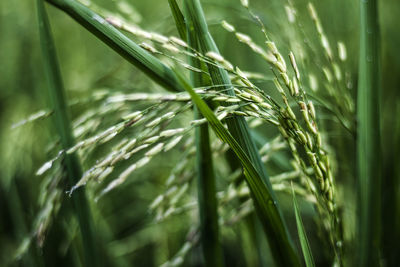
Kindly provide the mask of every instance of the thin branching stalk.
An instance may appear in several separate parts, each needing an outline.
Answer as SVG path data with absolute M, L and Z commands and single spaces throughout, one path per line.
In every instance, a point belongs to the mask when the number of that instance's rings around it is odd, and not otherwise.
M 358 260 L 357 265 L 362 266 L 379 266 L 380 242 L 380 199 L 381 195 L 380 158 L 380 122 L 379 108 L 380 76 L 379 47 L 380 39 L 379 35 L 378 14 L 377 8 L 378 4 L 378 0 L 360 0 L 360 14 L 361 20 L 360 27 L 360 43 L 359 74 L 357 108 L 358 126 L 357 151 L 358 163 L 359 202 L 358 205 Z
M 66 99 L 61 76 L 55 50 L 50 27 L 45 9 L 43 0 L 37 0 L 37 4 L 39 23 L 40 38 L 47 85 L 50 98 L 51 107 L 54 112 L 54 117 L 55 127 L 59 136 L 62 148 L 66 149 L 74 145 L 74 139 L 67 111 Z M 88 201 L 85 195 L 83 187 L 72 195 L 75 210 L 78 220 L 82 237 L 85 260 L 85 266 L 99 266 L 97 259 L 98 257 L 96 250 L 93 223 Z M 82 169 L 78 157 L 74 152 L 70 154 L 66 154 L 64 159 L 65 171 L 71 185 L 75 184 L 82 175 Z

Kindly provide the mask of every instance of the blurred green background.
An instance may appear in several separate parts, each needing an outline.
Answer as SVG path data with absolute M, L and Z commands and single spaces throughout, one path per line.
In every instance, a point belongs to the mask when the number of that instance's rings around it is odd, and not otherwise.
M 81 252 L 79 242 L 71 243 L 68 237 L 72 235 L 70 226 L 76 224 L 68 210 L 63 208 L 47 235 L 43 248 L 38 248 L 34 240 L 27 255 L 18 260 L 13 260 L 13 255 L 30 232 L 39 208 L 40 184 L 43 178 L 35 175 L 36 170 L 49 158 L 48 147 L 54 140 L 50 120 L 46 119 L 14 129 L 11 125 L 48 106 L 38 35 L 35 1 L 23 1 L 1 0 L 0 5 L 0 209 L 0 266 L 79 266 Z M 159 225 L 152 225 L 152 216 L 148 212 L 148 206 L 156 196 L 162 192 L 165 180 L 174 164 L 179 160 L 180 151 L 174 151 L 164 158 L 160 157 L 143 170 L 136 173 L 136 177 L 92 205 L 93 212 L 105 242 L 106 259 L 108 266 L 156 266 L 171 258 L 182 246 L 193 221 L 198 221 L 195 212 L 175 216 Z M 125 92 L 150 90 L 157 91 L 161 89 L 61 11 L 47 5 L 65 86 L 69 100 L 86 96 L 94 89 L 106 87 Z M 388 227 L 398 234 L 399 222 L 389 218 L 394 213 L 399 214 L 400 138 L 400 55 L 399 51 L 400 43 L 399 24 L 400 0 L 381 0 L 380 7 L 382 74 L 382 91 L 381 98 L 384 193 L 383 213 Z M 263 37 L 256 23 L 250 19 L 238 0 L 202 1 L 211 29 L 223 55 L 233 63 L 246 70 L 264 72 L 269 70 L 262 61 L 220 28 L 219 22 L 225 19 L 262 44 Z M 349 59 L 345 66 L 352 75 L 351 79 L 356 89 L 358 54 L 358 1 L 339 0 L 327 0 L 314 2 L 326 32 L 332 42 L 340 40 L 346 44 Z M 170 35 L 177 35 L 167 2 L 163 0 L 129 1 L 112 1 L 96 0 L 97 5 L 112 12 L 118 13 L 147 30 Z M 285 44 L 292 38 L 293 30 L 287 22 L 283 1 L 275 0 L 251 1 L 251 7 L 263 20 L 273 40 L 283 49 L 291 49 Z M 249 245 L 237 235 L 243 225 L 239 224 L 222 232 L 227 266 L 243 266 L 256 256 L 254 251 L 242 247 Z M 337 178 L 344 186 L 343 193 L 354 191 L 354 173 L 343 171 L 343 176 Z M 305 29 L 311 28 L 305 1 L 294 1 L 298 8 L 300 21 L 304 17 Z M 194 266 L 201 264 L 199 250 L 195 248 L 187 257 L 185 265 Z M 395 243 L 390 231 L 386 231 L 384 244 L 390 248 Z M 352 161 L 351 147 L 341 148 L 345 153 L 344 160 Z M 84 108 L 79 106 L 71 110 L 71 117 L 77 116 Z M 195 188 L 191 188 L 188 199 L 195 200 Z M 270 165 L 271 174 L 279 173 L 279 169 Z M 265 130 L 267 138 L 274 136 L 274 131 Z M 341 132 L 336 138 L 352 139 Z M 65 203 L 71 201 L 65 193 Z

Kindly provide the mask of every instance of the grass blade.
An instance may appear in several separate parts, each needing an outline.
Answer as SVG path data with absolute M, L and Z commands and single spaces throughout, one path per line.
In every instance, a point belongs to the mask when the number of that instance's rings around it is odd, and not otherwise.
M 204 124 L 195 128 L 196 148 L 196 165 L 198 185 L 198 197 L 200 217 L 201 239 L 201 243 L 205 262 L 205 266 L 224 266 L 222 248 L 219 239 L 219 233 L 218 216 L 217 212 L 218 206 L 216 195 L 215 179 L 212 155 L 210 145 L 208 125 Z M 197 87 L 209 85 L 209 80 L 203 73 L 191 72 L 191 79 L 193 87 Z M 197 51 L 198 47 L 197 39 L 192 29 L 187 29 L 189 45 Z M 206 69 L 205 65 L 195 58 L 189 57 L 190 65 L 199 69 Z M 198 119 L 204 118 L 195 105 L 195 118 Z
M 379 38 L 379 28 L 378 21 L 377 0 L 360 0 L 360 16 L 361 20 L 360 27 L 360 51 L 359 74 L 357 108 L 358 129 L 357 147 L 358 169 L 359 196 L 358 209 L 359 214 L 358 219 L 358 260 L 357 264 L 360 266 L 379 266 L 380 236 L 380 205 L 381 193 L 380 160 L 380 126 L 379 103 L 380 85 Z
M 264 214 L 260 217 L 270 243 L 270 246 L 276 262 L 283 266 L 294 266 L 299 265 L 299 260 L 297 256 L 288 233 L 286 225 L 277 203 L 276 198 L 269 181 L 267 173 L 252 139 L 246 121 L 241 117 L 235 117 L 227 121 L 228 127 L 241 151 L 245 153 L 247 159 L 249 159 L 252 166 L 254 165 L 255 171 L 260 181 L 256 180 L 266 193 L 274 208 L 264 210 L 274 214 Z M 184 0 L 185 7 L 186 23 L 195 30 L 202 52 L 205 53 L 211 51 L 219 54 L 218 48 L 208 30 L 207 24 L 199 0 Z M 208 67 L 211 78 L 214 85 L 226 85 L 226 88 L 220 86 L 221 90 L 225 89 L 229 95 L 235 95 L 228 74 L 224 69 L 209 65 Z M 258 207 L 261 209 L 265 208 L 267 202 L 259 202 L 263 207 Z M 254 195 L 257 188 L 250 188 Z M 203 115 L 208 119 L 206 115 L 202 111 Z M 281 228 L 278 232 L 276 228 Z
M 183 91 L 183 89 L 180 85 L 174 72 L 159 60 L 143 49 L 115 28 L 99 15 L 79 2 L 72 0 L 45 0 L 48 2 L 59 8 L 68 14 L 88 30 L 95 35 L 115 51 L 131 63 L 137 67 L 166 89 L 172 91 Z
M 295 192 L 292 185 L 293 204 L 295 213 L 295 215 L 297 228 L 300 242 L 305 262 L 307 267 L 314 267 L 315 265 L 312 253 L 303 223 L 301 218 L 301 214 L 298 205 L 295 194 Z
M 168 0 L 168 1 L 176 26 L 181 39 L 186 41 L 187 39 L 187 29 L 185 24 L 184 17 L 176 1 L 174 0 Z
M 218 206 L 216 195 L 215 176 L 211 149 L 210 144 L 208 125 L 204 124 L 195 128 L 196 152 L 196 161 L 197 183 L 200 224 L 201 240 L 202 251 L 206 266 L 224 266 L 223 254 L 221 245 L 219 239 L 219 233 L 218 216 L 217 212 Z M 196 36 L 186 25 L 182 14 L 175 0 L 169 0 L 170 7 L 181 39 L 188 42 L 191 48 L 198 50 L 198 45 Z M 190 72 L 191 83 L 194 87 L 198 87 L 210 85 L 209 80 L 203 73 Z M 196 68 L 206 70 L 205 65 L 195 58 L 189 57 L 189 64 Z M 195 105 L 194 110 L 194 116 L 196 120 L 203 118 Z
M 68 149 L 74 145 L 74 140 L 68 115 L 64 89 L 51 33 L 50 27 L 45 9 L 43 0 L 37 0 L 37 5 L 39 24 L 40 40 L 42 51 L 46 78 L 52 109 L 54 112 L 54 118 L 55 126 L 59 136 L 61 144 L 63 149 Z M 72 196 L 75 210 L 78 220 L 82 237 L 85 260 L 85 266 L 99 266 L 97 260 L 98 256 L 96 250 L 93 223 L 89 206 L 84 190 L 81 188 L 75 192 Z M 80 163 L 76 154 L 66 154 L 64 159 L 66 171 L 70 184 L 74 185 L 82 175 L 82 171 Z
M 219 54 L 219 51 L 213 39 L 208 30 L 208 27 L 200 4 L 198 0 L 185 0 L 185 14 L 187 14 L 186 23 L 191 23 L 198 36 L 200 47 L 203 53 L 206 53 L 211 51 Z M 236 117 L 228 121 L 228 127 L 231 133 L 246 152 L 259 171 L 267 185 L 271 188 L 267 173 L 251 137 L 249 131 L 247 124 L 243 117 Z M 228 74 L 224 69 L 212 65 L 208 65 L 209 72 L 214 85 L 226 85 L 226 87 L 220 86 L 220 90 L 226 90 L 227 94 L 234 95 L 233 87 Z

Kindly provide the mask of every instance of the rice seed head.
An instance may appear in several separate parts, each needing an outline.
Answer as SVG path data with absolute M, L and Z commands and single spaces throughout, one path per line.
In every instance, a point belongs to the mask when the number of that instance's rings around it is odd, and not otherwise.
M 158 50 L 151 45 L 147 43 L 143 42 L 140 44 L 140 48 L 141 47 L 151 53 L 161 53 Z
M 164 48 L 174 53 L 179 53 L 180 51 L 177 47 L 173 45 L 168 43 L 165 43 L 161 46 Z
M 145 156 L 150 157 L 152 157 L 157 154 L 161 152 L 164 146 L 164 143 L 158 143 L 157 145 L 152 148 L 152 149 L 145 153 Z
M 225 29 L 229 32 L 235 32 L 235 30 L 234 26 L 233 26 L 226 21 L 224 19 L 221 24 L 224 29 Z
M 296 117 L 293 111 L 290 107 L 291 106 L 287 106 L 286 108 L 286 112 L 288 117 L 289 118 L 293 120 L 296 120 Z
M 250 7 L 249 6 L 249 1 L 247 0 L 241 0 L 241 5 L 246 8 Z
M 329 58 L 330 59 L 334 58 L 333 57 L 332 51 L 330 47 L 329 42 L 326 36 L 324 34 L 320 36 L 321 40 L 322 47 L 323 47 Z
M 332 75 L 330 71 L 327 67 L 323 67 L 323 69 L 322 69 L 325 76 L 328 82 L 331 83 L 333 80 Z
M 164 195 L 160 195 L 155 198 L 157 199 L 154 199 L 152 203 L 151 203 L 149 208 L 152 210 L 156 209 L 162 202 L 164 199 Z
M 242 33 L 236 32 L 235 34 L 238 40 L 241 42 L 248 44 L 252 43 L 252 42 L 251 38 L 247 35 Z
M 152 127 L 159 124 L 161 121 L 161 117 L 159 117 L 155 119 L 147 124 L 146 123 L 146 127 Z
M 143 117 L 143 115 L 142 111 L 136 111 L 134 112 L 129 114 L 122 117 L 123 120 L 134 120 L 136 121 Z
M 49 161 L 43 164 L 36 173 L 37 176 L 40 176 L 41 175 L 51 168 L 53 164 L 53 163 L 52 159 L 51 161 Z
M 338 80 L 336 81 L 341 81 L 342 79 L 342 73 L 338 64 L 334 63 L 332 65 L 336 79 Z
M 313 74 L 309 74 L 309 81 L 310 87 L 314 92 L 318 90 L 318 83 L 317 79 Z
M 182 140 L 183 136 L 181 135 L 179 136 L 178 136 L 172 140 L 164 146 L 164 152 L 166 152 L 173 148 L 174 147 Z
M 347 54 L 346 47 L 344 43 L 339 41 L 338 44 L 338 51 L 339 57 L 341 61 L 345 61 L 347 58 Z
M 284 72 L 281 72 L 280 75 L 283 80 L 285 84 L 285 85 L 290 87 L 290 84 L 291 82 L 288 75 Z
M 278 50 L 274 42 L 268 41 L 266 41 L 266 44 L 270 51 L 275 55 L 279 54 Z
M 159 33 L 151 32 L 151 36 L 152 36 L 151 38 L 152 40 L 161 44 L 167 43 L 170 40 L 167 37 L 160 34 Z
M 300 139 L 302 144 L 307 144 L 307 138 L 305 134 L 301 131 L 296 131 L 296 132 Z
M 168 38 L 170 39 L 169 40 L 173 43 L 183 47 L 186 48 L 188 47 L 187 43 L 180 39 L 176 37 L 172 36 Z
M 308 101 L 307 108 L 308 106 L 308 110 L 311 116 L 314 120 L 316 119 L 316 115 L 315 108 L 312 101 Z
M 157 142 L 160 138 L 160 136 L 153 136 L 148 138 L 143 142 L 146 144 L 151 144 Z
M 295 10 L 291 7 L 287 5 L 285 5 L 285 9 L 288 20 L 290 23 L 294 23 L 296 18 L 295 16 L 296 12 L 296 10 Z
M 223 62 L 224 60 L 224 58 L 219 54 L 213 51 L 210 51 L 206 53 L 206 56 L 218 62 Z
M 293 69 L 295 72 L 295 73 L 297 80 L 300 80 L 300 73 L 297 66 L 296 62 L 295 57 L 292 51 L 289 54 L 290 61 Z
M 298 84 L 297 79 L 293 79 L 290 84 L 291 84 L 293 88 L 292 87 L 291 93 L 292 91 L 292 96 L 295 97 L 299 96 L 300 92 L 300 89 Z
M 258 104 L 260 105 L 260 106 L 266 109 L 272 109 L 272 106 L 266 102 L 262 102 Z
M 284 94 L 285 94 L 285 93 L 277 78 L 274 78 L 273 83 L 274 81 L 275 86 L 279 93 Z
M 186 129 L 182 128 L 178 128 L 174 129 L 165 130 L 162 132 L 160 134 L 161 137 L 169 137 L 174 136 L 178 134 L 180 134 Z

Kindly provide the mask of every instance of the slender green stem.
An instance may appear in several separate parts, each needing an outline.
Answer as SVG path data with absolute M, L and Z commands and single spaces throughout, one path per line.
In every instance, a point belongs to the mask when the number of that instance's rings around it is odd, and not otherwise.
M 219 233 L 218 216 L 217 212 L 218 206 L 216 195 L 215 179 L 213 162 L 209 136 L 208 124 L 203 124 L 195 128 L 196 152 L 196 169 L 197 173 L 199 214 L 200 219 L 201 243 L 203 254 L 206 266 L 223 266 L 223 257 L 222 248 L 219 239 Z M 186 24 L 182 13 L 175 0 L 169 0 L 169 4 L 181 39 L 187 42 L 191 48 L 199 50 L 197 39 L 192 27 Z M 210 85 L 209 80 L 203 73 L 191 72 L 190 75 L 192 86 L 197 87 L 206 86 Z M 194 67 L 206 71 L 206 66 L 197 59 L 189 56 L 189 64 Z M 196 106 L 194 108 L 194 115 L 196 120 L 204 118 L 203 117 Z
M 250 135 L 248 126 L 243 117 L 235 117 L 228 120 L 227 123 L 229 130 L 250 159 L 263 181 L 276 208 L 276 221 L 261 219 L 268 238 L 272 252 L 276 262 L 283 266 L 295 266 L 300 265 L 299 260 L 292 243 L 284 220 L 280 210 L 266 171 L 257 150 L 254 142 Z M 219 54 L 218 49 L 211 35 L 210 35 L 203 11 L 198 0 L 184 0 L 185 8 L 186 22 L 192 23 L 198 38 L 202 52 L 205 53 L 211 51 Z M 211 78 L 214 85 L 228 85 L 223 89 L 227 89 L 227 94 L 234 95 L 233 88 L 229 77 L 227 73 L 224 69 L 209 65 L 208 67 Z M 279 223 L 281 231 L 277 231 L 275 223 Z
M 202 248 L 206 266 L 223 266 L 223 255 L 221 246 L 219 240 L 218 217 L 217 210 L 218 206 L 216 196 L 215 179 L 212 155 L 210 147 L 209 133 L 207 124 L 203 124 L 195 129 L 196 145 L 196 160 L 198 184 L 198 195 L 200 216 L 201 228 L 201 236 Z M 209 80 L 201 73 L 191 72 L 192 85 L 195 87 L 205 86 Z M 194 29 L 188 25 L 189 38 L 188 38 L 190 46 L 197 50 L 198 48 L 197 39 L 194 32 Z M 191 65 L 200 69 L 206 67 L 201 65 L 200 61 L 190 57 Z M 195 115 L 196 119 L 204 118 L 195 106 Z
M 360 51 L 359 74 L 357 107 L 358 125 L 357 151 L 358 163 L 359 200 L 358 207 L 359 216 L 358 217 L 358 266 L 379 266 L 380 240 L 380 200 L 381 196 L 380 157 L 380 133 L 379 104 L 380 82 L 379 41 L 380 42 L 378 21 L 377 0 L 360 0 L 360 14 L 361 20 L 360 27 Z
M 219 233 L 218 216 L 217 212 L 218 206 L 216 195 L 215 179 L 213 162 L 209 136 L 208 124 L 203 124 L 195 128 L 196 152 L 196 169 L 197 173 L 199 213 L 200 219 L 201 241 L 202 250 L 206 266 L 223 266 L 223 257 L 222 248 L 219 239 Z M 175 0 L 168 0 L 173 17 L 181 39 L 187 42 L 191 48 L 199 50 L 197 39 L 192 27 L 186 24 L 182 13 Z M 210 85 L 209 80 L 203 73 L 191 72 L 190 75 L 192 86 L 197 87 L 206 86 Z M 189 56 L 189 64 L 194 67 L 206 71 L 206 66 L 197 59 Z M 204 118 L 195 105 L 194 110 L 195 120 Z
M 47 85 L 51 103 L 51 107 L 54 111 L 54 117 L 55 127 L 58 133 L 63 150 L 74 146 L 74 139 L 67 111 L 66 99 L 61 76 L 55 50 L 47 15 L 44 6 L 44 0 L 37 0 L 37 4 L 39 23 L 39 28 L 41 45 Z M 85 259 L 85 266 L 99 266 L 97 259 L 94 231 L 92 218 L 88 202 L 83 187 L 75 192 L 72 196 L 75 210 L 78 220 L 82 237 Z M 77 154 L 65 154 L 64 163 L 65 171 L 71 184 L 74 185 L 82 175 L 82 170 Z
M 186 25 L 184 19 L 184 17 L 176 1 L 177 0 L 168 0 L 169 5 L 178 31 L 179 35 L 183 41 L 184 40 L 187 41 L 187 35 L 188 37 Z

